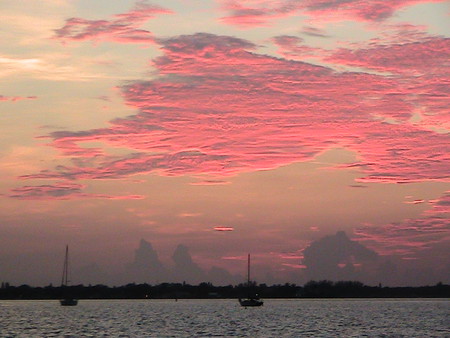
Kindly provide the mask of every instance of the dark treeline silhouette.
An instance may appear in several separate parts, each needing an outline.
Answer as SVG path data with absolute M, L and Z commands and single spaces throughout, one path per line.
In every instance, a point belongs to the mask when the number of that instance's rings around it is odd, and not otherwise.
M 368 286 L 356 281 L 344 281 L 334 282 L 326 280 L 322 281 L 311 281 L 302 286 L 289 283 L 269 286 L 265 284 L 253 285 L 252 289 L 261 296 L 265 298 L 450 298 L 450 286 L 439 283 L 433 286 L 411 287 L 394 287 Z M 224 286 L 215 286 L 210 283 L 201 283 L 197 285 L 192 285 L 184 283 L 163 283 L 156 285 L 131 283 L 123 286 L 113 287 L 102 285 L 87 286 L 77 285 L 66 287 L 75 298 L 82 299 L 194 299 L 219 298 L 237 298 L 245 295 L 249 287 L 244 284 Z M 50 285 L 45 287 L 32 287 L 27 285 L 11 286 L 7 283 L 2 283 L 0 290 L 0 299 L 8 300 L 31 299 L 60 299 L 63 288 Z

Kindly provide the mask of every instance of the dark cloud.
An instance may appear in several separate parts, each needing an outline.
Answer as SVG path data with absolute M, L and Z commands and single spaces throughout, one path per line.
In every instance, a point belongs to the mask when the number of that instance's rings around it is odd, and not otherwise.
M 330 36 L 323 30 L 319 28 L 311 26 L 304 26 L 302 30 L 301 31 L 302 34 L 314 37 L 329 38 Z
M 175 263 L 174 269 L 173 271 L 176 282 L 181 282 L 185 281 L 189 283 L 197 284 L 206 280 L 206 275 L 204 271 L 195 263 L 194 263 L 187 247 L 181 244 L 177 246 L 172 258 Z
M 139 247 L 135 252 L 135 256 L 134 261 L 126 266 L 125 273 L 117 279 L 123 283 L 127 283 L 131 281 L 142 283 L 148 283 L 152 284 L 166 282 L 185 282 L 191 284 L 198 284 L 202 282 L 211 282 L 217 285 L 223 285 L 232 284 L 240 280 L 239 277 L 234 276 L 224 269 L 214 266 L 209 269 L 202 269 L 192 258 L 187 247 L 181 244 L 177 246 L 172 256 L 174 266 L 170 267 L 164 266 L 159 259 L 157 253 L 149 242 L 141 240 Z
M 351 240 L 346 236 L 345 232 L 339 231 L 336 235 L 324 237 L 311 243 L 303 252 L 304 256 L 303 263 L 306 267 L 306 273 L 310 279 L 321 280 L 351 280 L 360 277 L 356 272 L 357 269 L 362 270 L 367 268 L 365 264 L 372 263 L 378 259 L 378 254 L 357 242 Z
M 128 282 L 131 281 L 138 283 L 155 283 L 168 281 L 170 278 L 170 274 L 160 261 L 157 253 L 153 248 L 151 244 L 143 239 L 141 239 L 138 249 L 135 252 L 134 261 L 126 266 L 126 273 L 124 277 Z

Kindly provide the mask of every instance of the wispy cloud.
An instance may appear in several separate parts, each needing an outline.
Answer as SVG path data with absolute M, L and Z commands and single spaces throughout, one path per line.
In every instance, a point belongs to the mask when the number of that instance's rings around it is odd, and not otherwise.
M 20 58 L 4 55 L 0 55 L 0 78 L 9 78 L 13 76 L 17 79 L 20 78 L 30 78 L 54 81 L 69 81 L 74 82 L 85 81 L 107 77 L 95 71 L 88 70 L 86 66 L 86 60 L 80 59 L 75 61 L 68 59 L 68 56 L 57 54 L 44 54 L 37 58 Z
M 56 182 L 58 183 L 35 186 L 28 186 L 12 189 L 9 197 L 24 200 L 56 200 L 79 199 L 89 198 L 106 199 L 143 199 L 144 197 L 140 195 L 116 195 L 94 194 L 83 193 L 82 191 L 85 187 L 84 185 L 68 182 Z
M 234 231 L 234 228 L 233 227 L 223 226 L 217 226 L 213 228 L 215 229 L 213 230 L 223 232 Z
M 301 60 L 309 57 L 321 55 L 323 54 L 323 49 L 311 47 L 304 43 L 304 41 L 302 38 L 295 36 L 285 36 L 277 36 L 272 39 L 274 44 L 279 47 L 278 52 L 279 54 L 286 58 L 292 58 L 297 60 Z
M 67 19 L 65 24 L 62 28 L 56 29 L 54 38 L 64 42 L 71 41 L 83 41 L 87 40 L 98 41 L 110 41 L 120 43 L 153 43 L 154 39 L 153 35 L 150 31 L 140 28 L 144 23 L 160 14 L 172 14 L 171 10 L 147 3 L 146 1 L 139 1 L 133 9 L 126 13 L 114 15 L 113 19 L 107 20 L 90 20 L 82 18 L 73 18 Z
M 0 101 L 8 101 L 15 102 L 23 100 L 32 100 L 37 99 L 37 96 L 10 96 L 0 95 Z
M 331 36 L 321 29 L 317 27 L 309 26 L 304 26 L 301 31 L 302 34 L 315 37 L 328 38 Z
M 213 179 L 215 180 L 203 180 L 190 183 L 190 185 L 226 185 L 232 183 L 229 181 L 223 180 L 219 180 Z
M 425 211 L 422 216 L 416 219 L 407 219 L 401 222 L 392 223 L 381 226 L 367 226 L 354 230 L 359 242 L 360 240 L 376 248 L 381 253 L 388 255 L 394 254 L 407 257 L 414 258 L 417 251 L 429 249 L 433 243 L 444 243 L 450 239 L 450 224 L 448 221 L 450 218 L 450 192 L 448 192 L 439 199 L 435 201 L 431 208 Z
M 224 23 L 246 27 L 250 27 L 268 25 L 274 20 L 284 17 L 301 14 L 311 16 L 317 19 L 329 21 L 339 21 L 349 19 L 371 22 L 374 21 L 382 21 L 390 17 L 397 11 L 401 9 L 415 4 L 433 2 L 442 2 L 445 0 L 397 0 L 393 1 L 373 0 L 281 0 L 217 0 L 221 5 L 222 10 L 228 14 L 221 19 Z

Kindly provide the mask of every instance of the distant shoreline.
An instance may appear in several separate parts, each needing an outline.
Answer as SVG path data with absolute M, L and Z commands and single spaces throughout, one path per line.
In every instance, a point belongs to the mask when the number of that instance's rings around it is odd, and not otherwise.
M 326 281 L 311 281 L 302 286 L 287 283 L 268 286 L 264 284 L 253 284 L 249 287 L 245 284 L 222 286 L 215 286 L 210 283 L 201 283 L 197 285 L 192 285 L 184 283 L 163 283 L 155 285 L 130 283 L 122 286 L 88 285 L 90 286 L 78 285 L 63 287 L 58 286 L 32 287 L 27 285 L 11 286 L 7 283 L 2 283 L 0 290 L 0 300 L 45 300 L 60 299 L 64 293 L 78 299 L 163 299 L 234 299 L 247 296 L 250 291 L 266 299 L 358 299 L 407 298 L 450 298 L 450 285 L 439 283 L 433 286 L 405 287 L 368 286 L 356 281 L 342 281 L 338 282 Z

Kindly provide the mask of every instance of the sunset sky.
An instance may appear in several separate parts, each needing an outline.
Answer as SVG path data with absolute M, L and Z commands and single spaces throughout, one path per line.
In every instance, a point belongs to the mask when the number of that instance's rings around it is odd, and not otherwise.
M 247 253 L 251 253 L 254 276 L 259 282 L 304 282 L 312 278 L 360 279 L 368 283 L 400 285 L 450 282 L 450 4 L 443 0 L 165 0 L 143 1 L 115 0 L 3 0 L 0 5 L 0 129 L 0 281 L 41 285 L 59 282 L 65 245 L 69 244 L 75 282 L 126 283 L 128 271 L 138 263 L 138 247 L 145 249 L 148 242 L 160 262 L 169 270 L 183 265 L 204 272 L 231 274 L 237 281 L 245 275 Z M 165 281 L 154 273 L 150 281 Z

